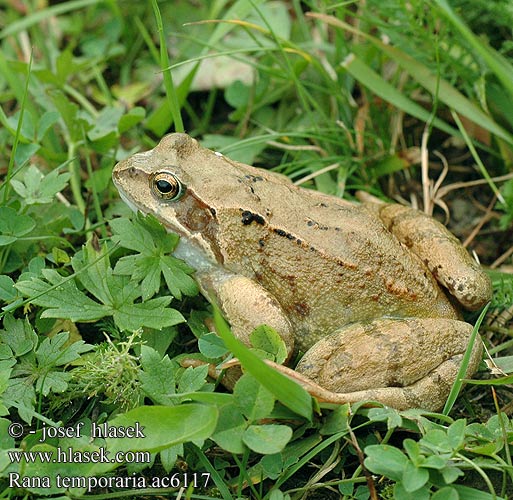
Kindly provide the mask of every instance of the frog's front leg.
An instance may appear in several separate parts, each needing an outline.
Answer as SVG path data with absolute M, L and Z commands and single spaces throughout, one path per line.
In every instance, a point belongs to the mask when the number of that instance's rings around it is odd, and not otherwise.
M 355 402 L 365 400 L 374 400 L 398 409 L 419 408 L 438 410 L 443 406 L 457 375 L 463 354 L 467 347 L 472 329 L 471 324 L 451 319 L 426 318 L 398 320 L 383 319 L 364 324 L 354 324 L 337 331 L 317 342 L 304 356 L 296 368 L 298 372 L 328 391 L 334 392 L 333 397 L 322 396 L 324 400 L 335 402 Z M 475 371 L 482 356 L 482 346 L 480 340 L 474 345 L 466 376 L 471 376 Z
M 465 309 L 476 310 L 480 308 L 490 300 L 492 293 L 491 281 L 478 264 L 469 254 L 457 238 L 440 223 L 431 217 L 417 210 L 402 205 L 381 203 L 373 201 L 364 205 L 378 216 L 389 230 L 407 247 L 422 260 L 433 275 L 458 301 Z
M 294 345 L 294 339 L 290 323 L 276 299 L 255 281 L 243 276 L 229 273 L 219 270 L 203 274 L 198 273 L 196 277 L 204 293 L 221 308 L 224 316 L 230 324 L 232 331 L 237 338 L 249 346 L 250 342 L 249 335 L 257 327 L 263 324 L 270 326 L 276 330 L 284 341 L 287 348 L 288 356 L 292 353 Z

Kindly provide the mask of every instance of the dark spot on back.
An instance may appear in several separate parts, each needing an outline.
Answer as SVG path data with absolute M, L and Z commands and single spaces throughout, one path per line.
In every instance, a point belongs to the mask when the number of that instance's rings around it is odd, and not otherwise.
M 253 222 L 258 223 L 256 224 L 264 225 L 265 223 L 265 219 L 260 215 L 246 210 L 241 212 L 241 222 L 245 225 L 249 225 Z
M 290 240 L 296 240 L 296 237 L 290 233 L 287 232 L 281 229 L 276 228 L 272 230 L 280 236 L 285 237 Z
M 306 317 L 309 313 L 310 309 L 308 305 L 304 303 L 300 302 L 293 304 L 293 308 L 296 313 L 300 316 L 302 317 Z

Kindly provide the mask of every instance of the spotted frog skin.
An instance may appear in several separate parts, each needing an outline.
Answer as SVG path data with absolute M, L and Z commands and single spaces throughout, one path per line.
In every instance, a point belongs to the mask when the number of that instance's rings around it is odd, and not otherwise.
M 472 310 L 480 309 L 491 297 L 491 282 L 453 235 L 434 219 L 420 212 L 400 205 L 377 202 L 355 204 L 311 190 L 296 187 L 284 176 L 242 164 L 200 146 L 197 141 L 184 134 L 169 134 L 152 150 L 134 155 L 116 165 L 112 178 L 123 199 L 134 209 L 153 214 L 168 229 L 182 237 L 175 253 L 197 270 L 195 276 L 205 296 L 220 306 L 236 335 L 247 344 L 253 327 L 267 323 L 279 332 L 291 352 L 301 351 L 304 355 L 295 369 L 303 379 L 313 381 L 340 401 L 374 400 L 401 409 L 416 407 L 435 410 L 442 406 L 454 381 L 473 326 L 461 320 L 460 307 Z M 473 348 L 467 377 L 473 374 L 481 358 L 482 348 L 479 341 Z

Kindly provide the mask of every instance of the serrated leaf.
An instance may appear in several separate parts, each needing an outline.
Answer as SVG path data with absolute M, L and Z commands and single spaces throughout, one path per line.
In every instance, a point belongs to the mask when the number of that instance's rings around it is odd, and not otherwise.
M 199 391 L 206 383 L 206 378 L 208 374 L 208 365 L 203 365 L 196 367 L 189 367 L 185 369 L 181 376 L 179 380 L 177 392 L 180 393 L 186 393 Z
M 175 378 L 178 365 L 167 356 L 161 357 L 159 353 L 153 348 L 143 345 L 141 348 L 141 362 L 142 370 L 139 375 L 142 390 L 156 403 L 163 405 L 173 405 L 173 399 L 168 396 L 175 394 Z
M 119 242 L 123 247 L 139 252 L 139 254 L 122 257 L 116 265 L 114 270 L 115 274 L 132 276 L 134 280 L 141 281 L 142 296 L 144 301 L 156 294 L 160 288 L 162 275 L 172 295 L 179 299 L 184 295 L 193 296 L 198 293 L 198 286 L 190 274 L 195 271 L 182 261 L 166 253 L 170 252 L 175 248 L 179 237 L 166 231 L 155 218 L 138 214 L 135 221 L 124 218 L 112 220 L 111 224 L 114 234 L 113 239 Z
M 0 340 L 10 347 L 10 348 L 17 357 L 21 356 L 34 349 L 38 342 L 38 337 L 27 320 L 15 319 L 11 314 L 7 314 L 4 319 L 4 329 L 0 331 Z
M 40 366 L 49 367 L 53 367 L 65 365 L 79 358 L 82 353 L 87 352 L 93 349 L 93 346 L 87 344 L 81 340 L 66 346 L 65 345 L 69 337 L 69 332 L 61 332 L 50 338 L 45 338 L 38 348 L 35 353 L 37 359 Z
M 59 169 L 55 169 L 45 176 L 39 170 L 36 166 L 32 165 L 24 172 L 23 182 L 16 179 L 12 179 L 11 183 L 15 191 L 24 198 L 27 205 L 44 204 L 51 203 L 55 195 L 66 187 L 70 176 L 70 172 L 59 173 Z
M 43 273 L 48 282 L 38 278 L 34 278 L 29 281 L 21 281 L 16 284 L 16 288 L 24 295 L 30 298 L 33 304 L 46 308 L 41 317 L 54 318 L 68 318 L 74 321 L 94 321 L 103 318 L 111 313 L 111 308 L 96 302 L 88 297 L 78 289 L 74 280 L 70 279 L 64 278 L 55 270 L 46 269 Z M 55 288 L 52 286 L 59 285 Z
M 184 317 L 179 311 L 167 307 L 171 301 L 171 297 L 158 297 L 142 303 L 129 304 L 129 303 L 121 305 L 118 309 L 114 311 L 113 316 L 116 323 L 121 330 L 135 331 L 144 326 L 159 330 L 165 327 L 176 325 L 185 321 Z
M 38 378 L 36 382 L 36 392 L 41 393 L 46 397 L 51 392 L 58 393 L 62 392 L 66 390 L 68 386 L 68 382 L 71 378 L 71 374 L 67 372 L 48 371 L 45 375 Z
M 160 297 L 140 303 L 134 303 L 141 293 L 126 276 L 114 276 L 106 255 L 97 253 L 89 243 L 81 253 L 75 255 L 71 262 L 77 273 L 76 277 L 64 278 L 54 270 L 46 269 L 41 272 L 48 282 L 37 278 L 16 283 L 16 287 L 35 304 L 46 308 L 40 316 L 44 318 L 67 318 L 73 321 L 95 321 L 111 314 L 120 330 L 135 331 L 143 327 L 159 329 L 185 321 L 181 313 L 168 307 L 172 297 Z M 77 287 L 75 279 L 79 279 L 87 290 L 103 303 L 99 303 L 89 297 Z
M 8 382 L 8 386 L 2 396 L 3 402 L 7 407 L 15 406 L 18 410 L 19 415 L 21 419 L 30 424 L 33 418 L 36 399 L 36 395 L 32 380 L 25 377 L 19 377 L 17 378 L 11 378 Z

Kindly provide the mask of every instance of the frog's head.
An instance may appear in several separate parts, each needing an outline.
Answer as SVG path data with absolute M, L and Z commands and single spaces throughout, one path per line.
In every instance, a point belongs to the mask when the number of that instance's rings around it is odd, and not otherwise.
M 243 190 L 241 186 L 241 171 L 236 164 L 219 153 L 201 147 L 197 141 L 186 134 L 174 133 L 165 136 L 154 149 L 133 155 L 117 164 L 114 168 L 112 178 L 123 200 L 134 210 L 153 215 L 170 231 L 175 232 L 206 254 L 209 259 L 219 262 L 222 258 L 218 251 L 219 227 L 219 214 L 227 207 L 238 207 Z

